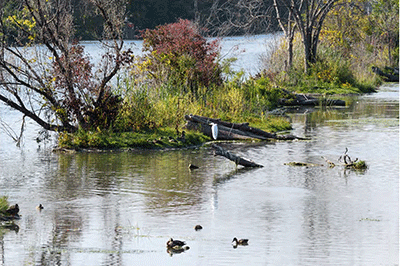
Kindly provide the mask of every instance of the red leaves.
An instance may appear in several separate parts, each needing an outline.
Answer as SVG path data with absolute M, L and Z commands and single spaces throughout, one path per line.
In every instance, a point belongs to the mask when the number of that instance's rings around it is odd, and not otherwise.
M 220 51 L 220 44 L 218 39 L 208 42 L 200 33 L 200 28 L 188 20 L 181 19 L 176 23 L 168 24 L 160 26 L 153 30 L 147 30 L 142 32 L 142 36 L 144 40 L 143 46 L 143 50 L 152 53 L 159 55 L 167 55 L 169 60 L 168 65 L 164 62 L 157 62 L 163 64 L 167 67 L 172 68 L 180 74 L 185 77 L 187 84 L 195 85 L 193 84 L 208 86 L 212 83 L 220 84 L 221 80 L 217 59 Z M 189 66 L 186 59 L 185 64 L 181 63 L 186 58 L 190 58 L 195 63 Z M 151 59 L 157 61 L 157 56 Z M 185 70 L 182 70 L 182 65 L 184 65 Z
M 116 118 L 121 101 L 120 97 L 112 94 L 108 86 L 102 88 L 100 83 L 94 77 L 89 57 L 84 55 L 84 47 L 78 44 L 72 44 L 66 52 L 59 58 L 53 62 L 53 83 L 55 94 L 59 95 L 60 101 L 60 106 L 67 112 L 59 112 L 59 117 L 61 115 L 85 128 L 108 128 Z M 132 51 L 129 50 L 116 56 L 108 54 L 104 55 L 111 61 L 122 64 L 129 64 L 132 59 Z

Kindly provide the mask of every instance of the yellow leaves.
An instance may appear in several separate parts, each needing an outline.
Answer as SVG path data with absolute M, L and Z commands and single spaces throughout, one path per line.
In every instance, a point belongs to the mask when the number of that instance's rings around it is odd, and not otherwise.
M 332 77 L 330 69 L 324 69 L 326 70 L 322 70 L 317 73 L 317 78 L 322 81 L 328 82 L 332 80 Z
M 347 82 L 346 82 L 342 84 L 342 87 L 345 88 L 350 88 L 353 86 Z
M 31 15 L 27 7 L 24 7 L 24 9 L 19 11 L 14 11 L 17 12 L 13 15 L 8 16 L 6 20 L 13 26 L 17 28 L 17 29 L 21 29 L 27 32 L 32 32 L 33 30 L 36 26 L 36 20 Z M 33 39 L 35 38 L 35 35 L 30 35 L 28 38 L 32 40 Z

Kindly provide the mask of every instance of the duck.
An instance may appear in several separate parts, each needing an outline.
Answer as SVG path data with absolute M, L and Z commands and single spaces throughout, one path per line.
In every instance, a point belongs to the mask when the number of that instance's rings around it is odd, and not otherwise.
M 40 204 L 36 207 L 40 212 L 43 208 L 44 209 L 43 205 L 41 204 Z
M 191 164 L 189 164 L 188 167 L 190 170 L 198 169 L 199 167 L 195 165 Z
M 248 245 L 248 241 L 250 240 L 246 239 L 238 239 L 235 237 L 234 237 L 232 242 L 235 246 L 240 245 Z
M 178 135 L 177 140 L 184 143 L 186 140 L 185 135 L 185 131 L 182 131 L 181 137 L 180 135 L 179 137 Z
M 173 240 L 173 238 L 170 238 L 167 242 L 166 244 L 168 248 L 182 248 L 186 243 L 183 241 L 177 240 Z
M 204 228 L 200 225 L 197 225 L 193 228 L 197 231 L 202 229 Z
M 190 247 L 188 246 L 183 246 L 185 247 L 173 248 L 167 248 L 167 253 L 169 253 L 171 257 L 175 254 L 179 254 L 184 252 L 190 249 Z
M 18 215 L 19 211 L 19 207 L 18 204 L 17 204 L 10 206 L 5 212 L 6 214 L 14 216 Z

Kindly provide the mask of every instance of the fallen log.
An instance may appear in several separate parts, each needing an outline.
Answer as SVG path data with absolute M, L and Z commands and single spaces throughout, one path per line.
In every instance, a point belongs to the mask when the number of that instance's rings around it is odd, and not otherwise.
M 385 67 L 386 72 L 382 71 L 380 68 L 373 66 L 372 67 L 372 72 L 373 72 L 384 78 L 385 81 L 390 82 L 399 82 L 399 70 L 400 69 L 396 68 Z
M 232 161 L 235 162 L 236 165 L 241 165 L 245 167 L 264 167 L 252 161 L 238 156 L 233 154 L 228 151 L 225 150 L 221 147 L 217 145 L 213 144 L 212 143 L 212 148 L 216 149 L 215 150 L 214 155 L 218 155 L 223 156 Z
M 311 167 L 324 166 L 321 164 L 308 163 L 298 162 L 291 162 L 287 163 L 284 163 L 284 165 L 292 166 L 307 167 Z
M 327 99 L 323 98 L 321 99 L 313 97 L 309 95 L 303 94 L 294 94 L 294 99 L 292 98 L 283 98 L 279 100 L 279 104 L 286 106 L 318 106 L 322 104 L 324 106 L 344 106 L 346 105 L 345 101 L 337 99 Z M 288 95 L 292 95 L 293 93 L 283 89 L 282 91 Z
M 306 140 L 304 138 L 297 137 L 293 135 L 287 135 L 279 136 L 274 133 L 270 133 L 257 128 L 251 127 L 250 128 L 249 123 L 239 123 L 241 124 L 227 122 L 220 119 L 215 119 L 194 115 L 185 115 L 185 118 L 188 122 L 185 127 L 188 129 L 196 130 L 201 132 L 206 135 L 212 137 L 211 124 L 212 122 L 218 126 L 218 140 L 248 140 L 252 139 L 267 140 L 273 139 L 282 140 L 293 140 L 297 139 L 302 140 Z

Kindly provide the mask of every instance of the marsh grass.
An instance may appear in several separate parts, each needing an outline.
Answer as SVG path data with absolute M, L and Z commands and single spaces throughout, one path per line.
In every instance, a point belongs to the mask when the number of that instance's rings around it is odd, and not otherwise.
M 6 196 L 1 196 L 0 199 L 0 213 L 5 211 L 7 210 L 9 206 L 8 197 Z
M 293 64 L 290 70 L 286 70 L 287 47 L 285 41 L 279 41 L 270 55 L 264 56 L 263 61 L 268 70 L 264 73 L 271 78 L 271 82 L 276 86 L 285 88 L 291 91 L 306 93 L 315 93 L 328 95 L 339 94 L 358 94 L 374 92 L 376 87 L 382 83 L 381 78 L 371 72 L 371 66 L 385 64 L 384 56 L 380 54 L 377 55 L 367 51 L 363 45 L 355 45 L 351 53 L 344 53 L 340 47 L 333 47 L 321 40 L 318 50 L 317 62 L 311 66 L 309 73 L 304 73 L 304 57 L 302 52 L 303 48 L 299 35 L 296 35 L 293 44 Z
M 364 170 L 368 168 L 368 167 L 365 161 L 360 160 L 360 161 L 355 162 L 352 166 L 353 169 L 358 170 Z
M 136 131 L 138 132 L 122 132 L 96 131 L 94 132 L 81 130 L 77 133 L 72 134 L 68 133 L 61 133 L 59 136 L 59 146 L 64 148 L 77 149 L 95 148 L 108 149 L 116 149 L 133 148 L 146 149 L 169 148 L 179 148 L 199 145 L 209 140 L 209 138 L 198 132 L 190 131 L 186 132 L 185 142 L 179 141 L 177 139 L 177 135 L 175 130 L 171 128 L 157 128 L 159 129 Z M 171 141 L 172 137 L 175 141 Z

